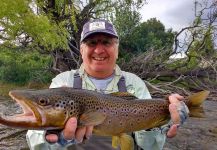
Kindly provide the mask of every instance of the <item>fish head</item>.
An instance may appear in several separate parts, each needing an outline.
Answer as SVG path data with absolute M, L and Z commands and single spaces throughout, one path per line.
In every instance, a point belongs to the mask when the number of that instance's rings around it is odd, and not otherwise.
M 66 110 L 64 105 L 61 105 L 62 102 L 60 94 L 64 94 L 54 90 L 44 89 L 46 90 L 18 90 L 10 91 L 9 95 L 20 105 L 24 113 L 12 116 L 5 116 L 0 118 L 0 123 L 5 124 L 5 125 L 14 127 L 32 129 L 61 129 L 65 126 L 64 125 L 69 117 L 68 113 Z

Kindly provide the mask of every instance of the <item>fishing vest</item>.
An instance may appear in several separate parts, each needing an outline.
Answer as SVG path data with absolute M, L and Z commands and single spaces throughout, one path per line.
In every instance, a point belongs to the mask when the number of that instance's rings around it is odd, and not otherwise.
M 76 70 L 76 73 L 74 75 L 74 79 L 73 88 L 80 89 L 82 89 L 82 77 L 81 79 L 80 75 Z M 123 77 L 122 75 L 117 84 L 118 88 L 118 91 L 121 92 L 127 92 L 126 83 L 124 75 Z

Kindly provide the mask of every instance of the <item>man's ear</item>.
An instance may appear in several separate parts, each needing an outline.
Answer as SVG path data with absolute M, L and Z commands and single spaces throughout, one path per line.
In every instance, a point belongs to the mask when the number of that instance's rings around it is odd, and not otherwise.
M 118 59 L 119 53 L 119 49 L 117 45 L 116 54 L 116 59 Z
M 81 42 L 80 49 L 80 54 L 83 55 L 83 44 Z

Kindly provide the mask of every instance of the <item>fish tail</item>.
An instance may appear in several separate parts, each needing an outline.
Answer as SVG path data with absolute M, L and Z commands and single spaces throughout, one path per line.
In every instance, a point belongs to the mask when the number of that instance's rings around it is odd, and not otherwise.
M 112 139 L 112 145 L 115 149 L 116 148 L 120 145 L 121 150 L 133 150 L 134 148 L 134 142 L 132 137 L 124 133 L 119 136 L 113 136 Z
M 204 113 L 205 115 L 203 108 L 201 104 L 206 100 L 210 92 L 210 91 L 205 90 L 197 93 L 195 93 L 193 94 L 188 97 L 189 103 L 189 109 L 190 111 L 189 116 L 191 117 L 195 117 L 200 118 L 204 117 Z

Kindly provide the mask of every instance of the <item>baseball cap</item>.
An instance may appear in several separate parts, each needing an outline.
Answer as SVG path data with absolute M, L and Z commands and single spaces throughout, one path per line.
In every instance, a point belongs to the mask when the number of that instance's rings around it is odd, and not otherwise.
M 86 38 L 91 35 L 97 33 L 103 33 L 111 35 L 118 38 L 118 35 L 115 28 L 113 24 L 103 19 L 93 19 L 95 20 L 88 21 L 88 22 L 84 24 L 82 33 L 81 34 L 81 38 L 80 42 L 81 42 Z

